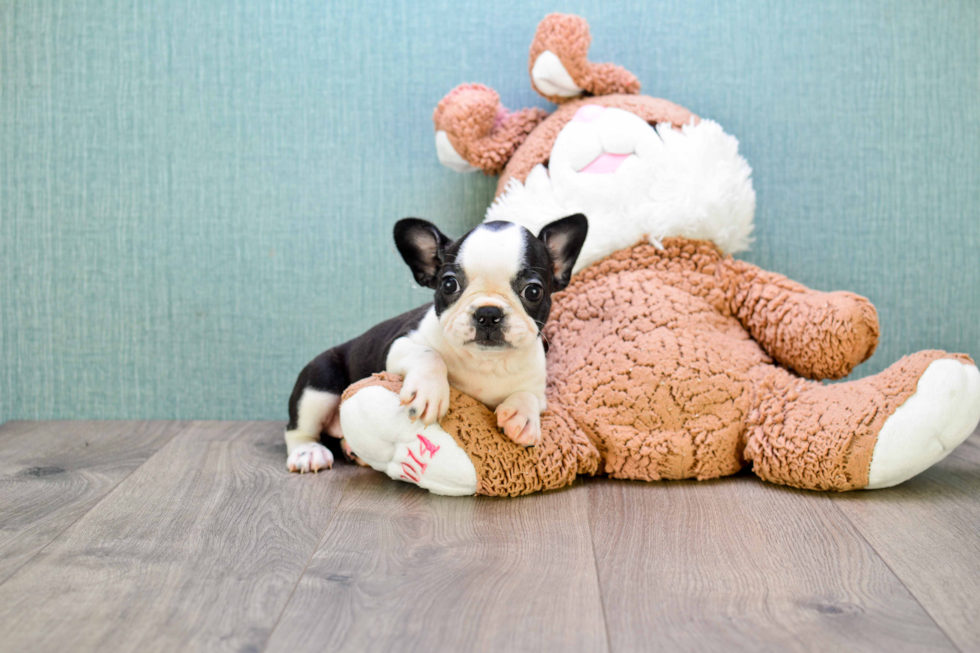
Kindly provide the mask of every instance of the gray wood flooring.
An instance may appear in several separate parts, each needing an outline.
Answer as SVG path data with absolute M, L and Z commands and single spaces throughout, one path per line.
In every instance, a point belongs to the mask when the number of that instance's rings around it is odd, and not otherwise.
M 835 495 L 803 492 L 766 484 L 747 474 L 710 482 L 632 483 L 589 478 L 561 491 L 517 499 L 442 498 L 387 479 L 372 471 L 342 464 L 330 472 L 302 476 L 286 473 L 281 422 L 13 422 L 0 427 L 0 651 L 249 651 L 844 651 L 980 651 L 980 431 L 936 467 L 896 489 Z

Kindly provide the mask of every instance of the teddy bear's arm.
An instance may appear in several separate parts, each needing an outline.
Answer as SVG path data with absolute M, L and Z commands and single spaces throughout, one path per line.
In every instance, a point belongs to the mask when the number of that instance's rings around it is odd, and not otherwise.
M 812 290 L 779 274 L 768 272 L 748 263 L 727 258 L 724 265 L 730 308 L 754 339 L 779 363 L 806 377 L 814 379 L 837 379 L 848 375 L 854 367 L 869 358 L 877 347 L 879 332 L 877 313 L 873 305 L 865 298 L 849 292 L 822 292 Z

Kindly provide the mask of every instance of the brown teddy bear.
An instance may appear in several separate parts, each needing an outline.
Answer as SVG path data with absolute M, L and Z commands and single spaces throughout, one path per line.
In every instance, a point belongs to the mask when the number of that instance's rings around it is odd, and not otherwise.
M 874 352 L 879 336 L 876 310 L 865 298 L 846 292 L 819 292 L 729 256 L 749 245 L 755 202 L 748 164 L 738 155 L 737 142 L 716 124 L 667 101 L 639 95 L 637 78 L 618 66 L 588 62 L 589 30 L 583 18 L 554 14 L 541 21 L 529 54 L 533 88 L 560 107 L 551 115 L 535 108 L 509 113 L 492 90 L 480 85 L 461 85 L 441 101 L 434 114 L 439 159 L 452 169 L 502 175 L 486 219 L 515 221 L 534 232 L 556 218 L 581 211 L 590 219 L 589 235 L 568 288 L 555 296 L 551 317 L 543 332 L 548 344 L 548 410 L 542 417 L 542 443 L 525 449 L 499 433 L 493 411 L 453 389 L 451 410 L 443 422 L 426 427 L 408 419 L 398 397 L 399 378 L 381 374 L 351 386 L 344 395 L 340 420 L 347 444 L 363 462 L 389 475 L 441 494 L 517 495 L 569 485 L 579 473 L 638 480 L 707 479 L 733 474 L 747 465 L 763 480 L 813 490 L 845 490 L 893 486 L 930 467 L 968 437 L 980 420 L 980 372 L 968 356 L 928 350 L 903 358 L 882 373 L 856 381 L 826 385 L 819 380 L 842 378 Z

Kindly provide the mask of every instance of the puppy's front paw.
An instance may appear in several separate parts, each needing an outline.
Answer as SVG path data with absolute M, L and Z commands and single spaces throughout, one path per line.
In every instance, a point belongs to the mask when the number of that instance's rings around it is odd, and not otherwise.
M 399 396 L 402 405 L 406 406 L 409 418 L 413 421 L 421 419 L 424 425 L 428 426 L 444 417 L 449 408 L 450 398 L 450 391 L 447 376 L 434 373 L 416 376 L 409 374 L 406 378 Z
M 505 435 L 518 444 L 525 446 L 535 446 L 540 442 L 541 438 L 540 416 L 538 411 L 533 407 L 516 402 L 511 403 L 509 399 L 495 409 L 498 426 L 504 430 Z
M 332 468 L 334 461 L 332 453 L 324 445 L 317 443 L 308 443 L 296 447 L 289 455 L 287 461 L 287 467 L 290 472 L 297 472 L 301 473 L 310 472 L 316 472 L 322 469 L 328 469 Z

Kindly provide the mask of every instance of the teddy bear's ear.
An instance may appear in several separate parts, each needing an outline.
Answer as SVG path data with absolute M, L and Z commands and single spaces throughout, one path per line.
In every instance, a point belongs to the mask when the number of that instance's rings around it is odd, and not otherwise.
M 540 94 L 552 102 L 563 103 L 585 94 L 596 96 L 622 93 L 637 94 L 640 90 L 640 85 L 636 77 L 622 67 L 610 63 L 596 64 L 588 61 L 588 51 L 591 40 L 588 23 L 579 16 L 554 13 L 545 17 L 539 25 L 530 49 L 529 68 L 533 87 Z
M 529 134 L 549 114 L 540 108 L 529 108 L 511 112 L 501 105 L 498 94 L 482 84 L 464 84 L 455 88 L 440 101 L 433 115 L 436 132 L 436 149 L 440 162 L 458 172 L 472 172 L 478 169 L 489 175 L 500 174 L 512 155 Z

